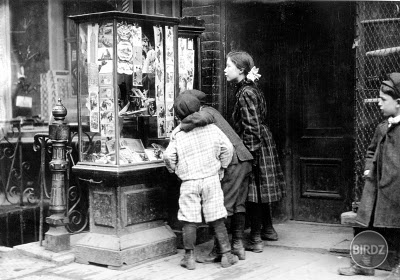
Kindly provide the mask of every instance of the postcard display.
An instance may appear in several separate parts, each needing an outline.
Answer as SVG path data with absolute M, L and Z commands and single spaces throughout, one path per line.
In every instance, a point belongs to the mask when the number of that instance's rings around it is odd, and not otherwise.
M 80 240 L 76 247 L 76 261 L 82 263 L 95 263 L 117 268 L 138 264 L 151 259 L 176 253 L 176 236 L 165 222 L 167 217 L 166 192 L 169 175 L 162 160 L 162 147 L 154 142 L 147 146 L 145 131 L 156 131 L 155 138 L 162 139 L 168 138 L 175 125 L 172 107 L 177 87 L 177 25 L 180 21 L 176 18 L 135 14 L 113 11 L 100 13 L 80 15 L 69 17 L 77 24 L 78 60 L 78 115 L 80 160 L 73 168 L 81 184 L 89 188 L 90 233 Z M 153 125 L 151 129 L 142 124 Z
M 178 79 L 179 83 L 178 90 L 178 94 L 186 90 L 196 89 L 201 90 L 201 36 L 205 29 L 204 25 L 204 21 L 194 17 L 183 17 L 178 28 Z

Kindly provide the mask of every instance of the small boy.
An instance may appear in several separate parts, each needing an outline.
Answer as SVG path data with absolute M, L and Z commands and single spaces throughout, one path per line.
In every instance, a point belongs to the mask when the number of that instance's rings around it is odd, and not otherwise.
M 224 194 L 224 204 L 228 214 L 226 221 L 227 230 L 232 232 L 232 241 L 231 243 L 232 249 L 231 253 L 237 255 L 240 261 L 245 259 L 245 250 L 243 242 L 244 236 L 246 208 L 246 204 L 252 167 L 253 157 L 244 145 L 242 140 L 239 136 L 224 118 L 219 111 L 212 107 L 205 104 L 206 94 L 200 90 L 185 90 L 182 94 L 189 94 L 196 97 L 200 101 L 201 107 L 200 111 L 192 114 L 185 118 L 181 123 L 181 130 L 188 132 L 196 127 L 200 127 L 212 123 L 216 125 L 228 138 L 234 147 L 234 154 L 231 162 L 224 173 L 224 177 L 221 182 L 221 186 Z M 218 253 L 218 242 L 214 240 L 214 246 L 211 252 L 204 258 L 198 258 L 197 262 L 217 262 L 221 259 Z
M 197 224 L 202 222 L 202 211 L 206 222 L 212 226 L 219 244 L 221 256 L 221 267 L 228 267 L 238 262 L 238 257 L 232 254 L 227 231 L 224 222 L 227 212 L 224 206 L 224 199 L 220 181 L 221 172 L 222 168 L 227 168 L 232 159 L 233 153 L 233 146 L 221 130 L 211 124 L 206 126 L 196 128 L 188 132 L 180 131 L 179 124 L 173 133 L 170 142 L 164 153 L 164 161 L 169 172 L 174 173 L 182 180 L 180 190 L 178 219 L 183 222 L 183 240 L 185 251 L 185 255 L 180 264 L 190 270 L 195 269 L 195 259 L 194 252 L 196 237 Z M 186 94 L 177 97 L 174 103 L 174 110 L 177 117 L 181 120 L 200 109 L 200 102 L 196 97 Z
M 364 175 L 365 177 L 365 183 L 359 207 L 357 213 L 356 222 L 366 228 L 356 230 L 360 231 L 367 229 L 371 229 L 378 232 L 384 236 L 388 243 L 390 250 L 395 250 L 395 267 L 386 280 L 400 279 L 400 172 L 400 73 L 391 73 L 387 75 L 387 79 L 381 83 L 379 95 L 379 106 L 384 116 L 389 118 L 377 126 L 374 136 L 367 150 Z M 370 276 L 374 275 L 374 269 L 368 268 L 363 268 L 352 262 L 350 267 L 339 269 L 339 274 L 348 276 L 357 275 L 366 275 Z

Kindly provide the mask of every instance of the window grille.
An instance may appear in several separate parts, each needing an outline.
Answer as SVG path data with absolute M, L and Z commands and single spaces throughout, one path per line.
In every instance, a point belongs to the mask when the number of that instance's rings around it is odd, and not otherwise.
M 370 2 L 357 2 L 357 34 L 354 44 L 356 51 L 356 71 L 355 122 L 356 141 L 355 150 L 355 201 L 360 201 L 364 182 L 363 175 L 366 150 L 373 136 L 377 124 L 383 120 L 378 104 L 378 100 L 380 83 L 381 78 L 387 73 L 396 72 L 400 72 L 400 2 L 397 1 L 393 2 Z

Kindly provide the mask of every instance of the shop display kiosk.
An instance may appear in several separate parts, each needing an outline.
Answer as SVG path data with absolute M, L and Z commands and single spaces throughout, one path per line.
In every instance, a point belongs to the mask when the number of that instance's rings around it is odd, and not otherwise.
M 176 236 L 166 223 L 167 215 L 167 187 L 170 175 L 167 171 L 162 159 L 162 153 L 168 143 L 168 138 L 176 124 L 172 107 L 178 88 L 178 29 L 179 19 L 170 17 L 136 14 L 114 11 L 99 13 L 71 16 L 77 28 L 77 73 L 78 110 L 79 162 L 72 168 L 79 182 L 89 189 L 90 232 L 76 244 L 76 261 L 82 263 L 91 263 L 105 265 L 110 268 L 122 268 L 176 253 Z

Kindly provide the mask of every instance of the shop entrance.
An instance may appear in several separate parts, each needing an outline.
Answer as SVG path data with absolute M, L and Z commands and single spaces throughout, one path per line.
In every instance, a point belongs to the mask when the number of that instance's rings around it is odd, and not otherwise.
M 288 3 L 270 4 L 254 3 L 227 5 L 226 22 L 227 51 L 234 49 L 248 50 L 253 56 L 263 78 L 259 81 L 267 100 L 269 125 L 276 141 L 285 170 L 288 187 L 288 195 L 282 206 L 289 219 L 312 222 L 333 223 L 340 223 L 340 213 L 350 210 L 354 185 L 354 157 L 353 153 L 354 141 L 354 70 L 355 52 L 352 48 L 354 37 L 354 5 L 350 3 L 326 2 L 311 2 L 307 3 Z M 228 108 L 232 107 L 228 100 Z M 249 17 L 243 14 L 249 12 Z

